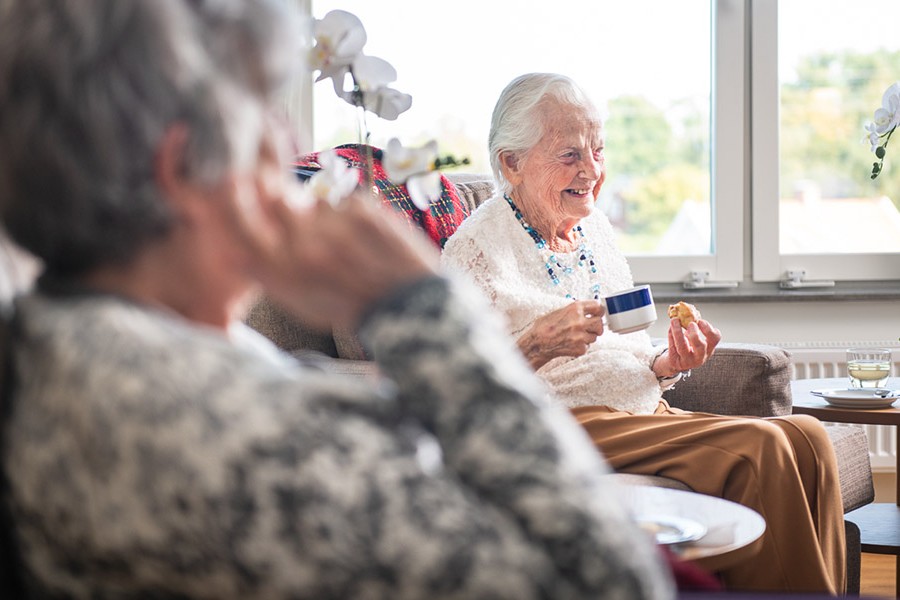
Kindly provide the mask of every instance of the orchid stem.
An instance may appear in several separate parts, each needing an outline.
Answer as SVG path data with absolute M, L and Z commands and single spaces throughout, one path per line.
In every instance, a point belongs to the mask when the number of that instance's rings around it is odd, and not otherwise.
M 373 151 L 370 142 L 370 134 L 367 125 L 366 112 L 364 107 L 361 103 L 357 105 L 359 129 L 358 133 L 360 149 L 364 151 L 365 167 L 363 170 L 363 187 L 372 194 L 377 197 L 378 191 L 375 185 L 374 172 L 374 160 Z

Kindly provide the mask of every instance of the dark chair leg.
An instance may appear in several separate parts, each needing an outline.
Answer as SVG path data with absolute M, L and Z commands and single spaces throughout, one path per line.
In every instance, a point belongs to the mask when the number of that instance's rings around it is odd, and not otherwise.
M 861 565 L 861 550 L 860 531 L 857 525 L 851 521 L 845 520 L 845 528 L 847 555 L 846 557 L 847 567 L 847 595 L 853 595 L 858 596 L 860 591 Z

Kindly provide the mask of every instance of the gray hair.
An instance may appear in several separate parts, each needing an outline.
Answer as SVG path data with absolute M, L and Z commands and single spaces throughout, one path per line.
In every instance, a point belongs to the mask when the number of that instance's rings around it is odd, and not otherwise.
M 64 274 L 78 274 L 100 265 L 128 263 L 146 243 L 169 233 L 174 220 L 155 182 L 154 166 L 161 137 L 175 122 L 185 124 L 188 138 L 181 168 L 190 180 L 208 186 L 220 180 L 228 171 L 251 160 L 260 141 L 268 101 L 287 76 L 290 64 L 299 62 L 299 20 L 291 18 L 279 0 L 0 0 L 0 217 L 13 240 L 43 260 L 47 269 Z
M 576 83 L 566 76 L 550 73 L 528 73 L 520 76 L 511 81 L 502 91 L 493 111 L 488 140 L 490 162 L 497 188 L 502 193 L 511 192 L 511 186 L 503 175 L 501 168 L 501 155 L 507 151 L 524 156 L 538 143 L 544 133 L 542 123 L 537 109 L 545 99 L 553 99 L 561 103 L 591 111 L 597 111 L 592 102 Z

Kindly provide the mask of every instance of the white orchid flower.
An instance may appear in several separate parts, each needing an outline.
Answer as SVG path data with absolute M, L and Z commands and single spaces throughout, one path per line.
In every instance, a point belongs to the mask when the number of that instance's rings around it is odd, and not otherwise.
M 309 56 L 309 64 L 312 69 L 321 71 L 316 81 L 331 77 L 336 82 L 343 82 L 344 76 L 349 70 L 355 59 L 360 55 L 367 40 L 367 36 L 361 20 L 353 14 L 342 10 L 333 10 L 326 14 L 324 18 L 315 22 L 314 32 L 315 44 Z
M 431 203 L 439 199 L 443 191 L 440 174 L 437 170 L 428 173 L 415 175 L 409 178 L 406 183 L 410 197 L 417 208 L 423 211 L 428 210 Z
M 876 179 L 882 171 L 888 142 L 900 123 L 900 81 L 888 86 L 882 97 L 882 106 L 875 111 L 873 122 L 867 123 L 865 127 L 867 134 L 866 138 L 870 144 L 872 152 L 876 155 L 878 161 L 873 164 L 871 175 L 871 179 Z
M 325 200 L 334 205 L 351 193 L 358 185 L 359 177 L 357 169 L 348 167 L 347 163 L 333 151 L 325 151 L 320 153 L 318 159 L 321 169 L 309 179 L 307 186 L 316 199 Z
M 334 80 L 335 93 L 347 102 L 355 106 L 360 106 L 386 120 L 394 120 L 402 113 L 410 108 L 412 101 L 411 96 L 388 87 L 386 85 L 396 79 L 396 70 L 385 60 L 373 56 L 359 55 L 350 68 L 356 88 L 348 91 L 343 89 L 343 81 Z
M 435 163 L 438 157 L 437 143 L 433 140 L 419 148 L 405 148 L 397 138 L 392 138 L 388 143 L 383 156 L 383 164 L 386 172 L 391 180 L 395 183 L 405 184 L 413 202 L 421 210 L 426 210 L 432 202 L 438 199 L 442 193 L 440 173 L 435 169 Z
M 383 87 L 371 92 L 363 92 L 363 106 L 367 110 L 386 120 L 396 120 L 399 115 L 409 109 L 412 103 L 412 96 L 387 87 Z
M 875 132 L 880 135 L 881 135 L 892 129 L 892 123 L 895 117 L 888 109 L 880 108 L 874 112 L 874 120 Z
M 874 118 L 874 123 L 876 127 L 876 133 L 882 135 L 900 125 L 900 82 L 897 82 L 887 88 L 882 97 L 882 106 L 875 111 Z
M 887 88 L 882 97 L 882 107 L 888 109 L 892 112 L 896 112 L 900 104 L 900 82 L 896 82 Z
M 396 138 L 391 138 L 384 151 L 383 164 L 386 172 L 394 183 L 405 183 L 410 176 L 429 172 L 435 169 L 434 164 L 438 157 L 437 144 L 433 139 L 420 148 L 406 147 Z
M 372 91 L 386 86 L 396 80 L 397 76 L 397 72 L 393 66 L 385 60 L 373 56 L 363 55 L 359 55 L 354 60 L 351 68 L 354 80 L 359 89 L 364 92 Z
M 315 203 L 316 199 L 311 187 L 308 183 L 293 185 L 289 187 L 286 196 L 287 203 L 291 206 L 296 209 L 304 210 L 310 207 Z
M 871 147 L 871 151 L 875 152 L 876 148 L 880 145 L 880 136 L 877 131 L 877 126 L 875 122 L 871 122 L 866 124 L 865 128 L 867 132 L 866 141 L 868 141 Z
M 352 65 L 347 70 L 351 75 L 355 88 L 350 90 L 345 89 L 345 76 L 333 77 L 333 83 L 336 94 L 349 103 L 357 105 L 355 92 L 370 92 L 385 86 L 395 80 L 397 76 L 396 71 L 387 61 L 376 57 L 364 55 L 358 55 L 353 61 Z

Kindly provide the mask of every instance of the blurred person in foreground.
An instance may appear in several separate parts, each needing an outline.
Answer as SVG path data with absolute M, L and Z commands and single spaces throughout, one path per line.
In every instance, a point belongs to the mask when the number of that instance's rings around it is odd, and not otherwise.
M 293 61 L 300 61 L 292 21 L 277 0 L 0 0 L 0 211 L 10 236 L 46 266 L 35 291 L 16 300 L 12 326 L 13 392 L 5 398 L 3 436 L 4 499 L 30 593 L 64 597 L 347 598 L 670 598 L 674 588 L 656 550 L 612 497 L 603 462 L 570 414 L 543 403 L 541 386 L 475 292 L 457 288 L 438 275 L 435 251 L 369 198 L 354 195 L 336 207 L 321 202 L 302 210 L 287 203 L 292 184 L 267 115 Z M 295 361 L 234 319 L 235 311 L 256 284 L 304 321 L 355 324 L 386 378 L 378 385 L 333 375 Z
M 604 329 L 602 297 L 634 286 L 625 256 L 617 249 L 611 224 L 594 203 L 605 178 L 603 126 L 595 106 L 572 80 L 561 75 L 534 73 L 515 78 L 503 91 L 494 109 L 489 136 L 489 153 L 498 192 L 463 222 L 444 247 L 443 264 L 473 280 L 507 317 L 508 327 L 527 360 L 586 429 L 611 466 L 617 471 L 665 476 L 685 483 L 693 490 L 739 502 L 760 512 L 767 521 L 762 548 L 754 557 L 723 571 L 725 586 L 735 589 L 842 593 L 846 586 L 844 525 L 835 453 L 822 424 L 812 417 L 797 415 L 764 420 L 687 412 L 669 406 L 660 394 L 690 370 L 705 363 L 722 337 L 718 330 L 702 318 L 683 327 L 678 319 L 671 319 L 666 345 L 655 348 L 645 330 L 621 335 Z

